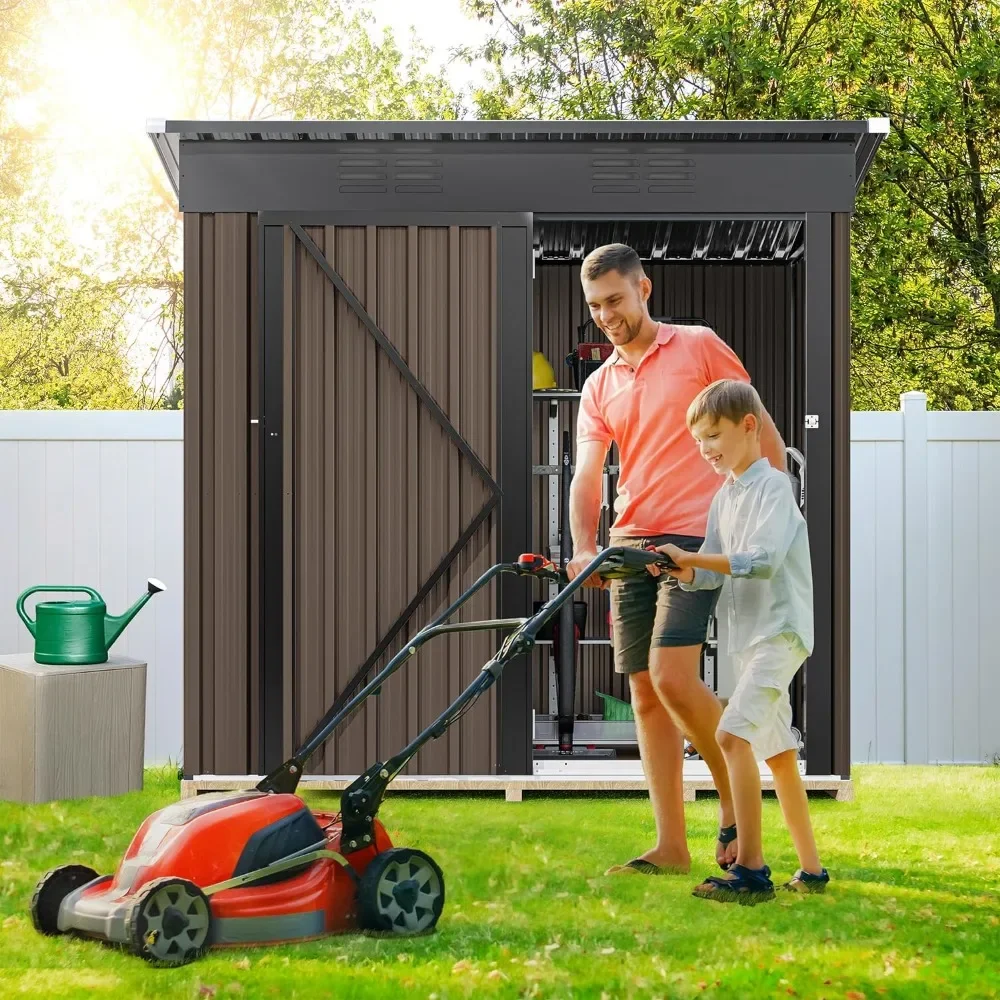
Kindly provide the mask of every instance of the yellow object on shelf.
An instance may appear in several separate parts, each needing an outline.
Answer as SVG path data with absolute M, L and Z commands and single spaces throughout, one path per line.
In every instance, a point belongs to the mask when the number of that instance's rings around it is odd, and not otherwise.
M 557 387 L 557 384 L 553 368 L 543 353 L 536 351 L 533 354 L 533 390 L 552 389 Z

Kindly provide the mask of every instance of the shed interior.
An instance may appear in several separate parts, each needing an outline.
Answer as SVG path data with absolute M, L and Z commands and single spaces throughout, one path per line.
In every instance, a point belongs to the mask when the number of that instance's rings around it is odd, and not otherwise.
M 803 290 L 804 218 L 746 218 L 574 219 L 537 216 L 534 221 L 533 349 L 543 354 L 556 374 L 556 392 L 534 391 L 532 421 L 533 448 L 532 535 L 533 548 L 558 559 L 561 527 L 559 466 L 566 430 L 574 450 L 579 395 L 577 378 L 566 358 L 580 341 L 606 341 L 590 319 L 580 283 L 581 260 L 596 246 L 621 242 L 636 248 L 652 282 L 650 315 L 666 321 L 703 323 L 717 332 L 741 357 L 788 446 L 802 450 L 804 359 Z M 608 627 L 609 593 L 589 590 L 585 593 L 586 617 L 577 657 L 575 700 L 575 747 L 611 748 L 619 760 L 637 759 L 633 725 L 604 725 L 606 706 L 602 694 L 628 702 L 628 680 L 614 672 Z M 549 640 L 535 647 L 532 674 L 533 742 L 536 758 L 557 745 L 557 676 L 555 648 Z M 714 630 L 703 657 L 703 679 L 724 699 L 736 683 L 725 654 L 725 622 Z M 617 454 L 611 446 L 598 542 L 606 545 L 615 495 Z M 804 685 L 798 678 L 792 693 L 796 724 L 801 728 Z

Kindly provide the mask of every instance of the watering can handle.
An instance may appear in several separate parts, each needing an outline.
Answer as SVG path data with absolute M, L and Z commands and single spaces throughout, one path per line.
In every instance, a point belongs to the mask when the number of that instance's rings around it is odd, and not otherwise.
M 18 614 L 32 633 L 34 634 L 35 620 L 28 617 L 24 609 L 25 600 L 32 594 L 38 592 L 85 592 L 97 601 L 102 601 L 101 595 L 91 588 L 79 586 L 38 585 L 25 590 L 19 597 L 16 604 L 16 609 Z

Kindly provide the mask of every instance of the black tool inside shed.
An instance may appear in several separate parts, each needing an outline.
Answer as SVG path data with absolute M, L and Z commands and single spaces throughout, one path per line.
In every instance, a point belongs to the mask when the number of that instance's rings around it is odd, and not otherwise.
M 788 443 L 804 456 L 804 499 L 814 558 L 816 645 L 796 697 L 808 775 L 849 776 L 849 411 L 850 219 L 857 189 L 889 125 L 873 122 L 152 122 L 147 128 L 178 195 L 185 222 L 185 776 L 261 774 L 275 766 L 315 723 L 330 702 L 351 692 L 476 572 L 550 543 L 549 438 L 573 427 L 572 401 L 550 420 L 550 400 L 532 395 L 532 352 L 546 354 L 564 394 L 575 392 L 575 374 L 563 359 L 587 335 L 578 264 L 592 247 L 617 240 L 637 247 L 653 278 L 653 314 L 675 320 L 704 319 L 739 352 Z M 459 637 L 408 677 L 395 678 L 313 765 L 316 774 L 352 774 L 382 748 L 416 732 L 477 672 L 493 648 L 478 637 Z M 415 769 L 436 775 L 532 774 L 533 716 L 550 706 L 541 655 L 532 669 L 505 671 L 495 696 L 421 753 Z M 596 715 L 598 693 L 623 696 L 606 645 L 582 647 L 574 711 Z M 520 580 L 509 580 L 483 595 L 476 617 L 525 615 L 535 597 Z M 604 638 L 603 608 L 588 606 L 588 638 Z

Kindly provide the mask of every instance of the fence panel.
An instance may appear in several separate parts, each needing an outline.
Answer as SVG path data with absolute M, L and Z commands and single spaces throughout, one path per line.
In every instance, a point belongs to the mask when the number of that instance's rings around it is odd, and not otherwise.
M 0 411 L 0 598 L 0 652 L 31 653 L 34 641 L 14 610 L 18 593 L 36 584 L 87 585 L 101 593 L 111 614 L 120 614 L 144 592 L 148 577 L 158 577 L 168 586 L 128 625 L 112 652 L 147 660 L 146 761 L 152 763 L 179 760 L 182 750 L 182 438 L 182 412 Z
M 901 412 L 852 414 L 851 680 L 852 756 L 855 762 L 963 763 L 987 761 L 1000 754 L 1000 727 L 993 719 L 1000 700 L 1000 619 L 995 600 L 1000 552 L 1000 413 L 926 413 L 923 394 L 907 394 Z M 150 763 L 179 760 L 182 752 L 183 413 L 0 410 L 0 652 L 31 652 L 33 641 L 13 610 L 18 593 L 38 583 L 86 584 L 100 591 L 112 613 L 118 614 L 141 594 L 150 575 L 168 584 L 125 631 L 113 650 L 148 660 L 146 760 Z

